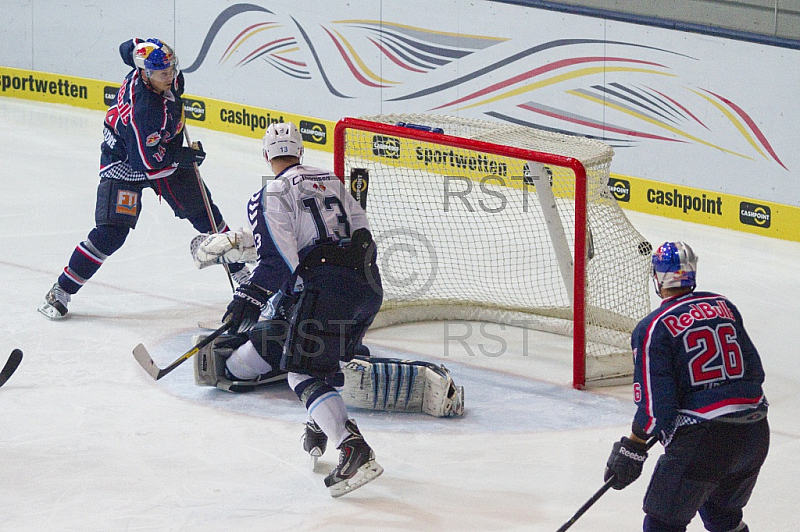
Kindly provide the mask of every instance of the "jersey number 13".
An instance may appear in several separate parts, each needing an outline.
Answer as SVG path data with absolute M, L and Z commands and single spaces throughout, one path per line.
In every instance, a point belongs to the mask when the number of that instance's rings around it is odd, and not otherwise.
M 333 214 L 336 208 L 335 218 L 337 223 L 337 228 L 332 230 L 332 234 L 336 236 L 338 240 L 351 237 L 350 226 L 343 204 L 337 196 L 325 196 L 322 201 L 322 207 Z M 333 239 L 327 225 L 317 198 L 313 197 L 309 197 L 302 200 L 304 210 L 310 213 L 316 226 L 319 237 L 315 240 L 314 244 L 318 245 L 333 242 Z M 326 217 L 331 219 L 330 215 Z

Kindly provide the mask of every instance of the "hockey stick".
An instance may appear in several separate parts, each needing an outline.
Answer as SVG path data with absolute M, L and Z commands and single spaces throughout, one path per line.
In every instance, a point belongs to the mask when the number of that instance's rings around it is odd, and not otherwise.
M 154 380 L 158 380 L 172 371 L 194 355 L 201 349 L 210 343 L 224 332 L 229 327 L 227 319 L 221 326 L 187 352 L 166 367 L 162 369 L 157 366 L 143 344 L 139 344 L 134 348 L 133 353 L 134 357 L 145 370 Z
M 0 386 L 3 386 L 13 374 L 21 362 L 23 355 L 22 351 L 19 349 L 14 349 L 10 355 L 2 370 L 0 370 Z
M 596 493 L 574 514 L 572 518 L 559 528 L 556 532 L 564 532 L 567 530 L 606 492 L 611 488 L 616 477 L 613 474 Z M 649 450 L 658 440 L 655 436 L 646 443 L 646 449 Z
M 194 170 L 201 193 L 206 211 L 213 233 L 218 233 L 219 231 L 215 222 L 204 182 L 200 173 L 197 163 L 193 163 Z M 232 291 L 235 291 L 235 288 L 232 276 L 229 268 L 227 264 L 222 264 L 226 272 Z M 187 143 L 191 148 L 192 144 L 189 135 L 188 128 L 184 124 L 184 132 Z

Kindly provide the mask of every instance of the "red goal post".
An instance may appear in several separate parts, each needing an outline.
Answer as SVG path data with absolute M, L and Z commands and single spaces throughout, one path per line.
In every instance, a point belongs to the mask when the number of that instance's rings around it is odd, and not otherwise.
M 480 223 L 489 230 L 473 235 L 475 246 L 495 244 L 492 235 L 481 241 L 499 225 L 522 226 L 521 234 L 536 225 L 536 234 L 519 249 L 562 241 L 561 250 L 543 263 L 545 270 L 561 270 L 561 275 L 542 272 L 543 265 L 520 263 L 498 270 L 470 273 L 479 286 L 481 278 L 489 284 L 508 275 L 508 271 L 522 269 L 524 273 L 504 290 L 512 293 L 524 278 L 550 277 L 546 291 L 562 292 L 550 302 L 506 302 L 502 295 L 475 301 L 446 279 L 433 281 L 444 286 L 437 295 L 416 292 L 417 299 L 389 289 L 381 313 L 397 315 L 382 321 L 376 319 L 376 326 L 430 319 L 471 319 L 518 325 L 520 315 L 538 316 L 532 328 L 573 335 L 573 387 L 582 389 L 589 381 L 599 384 L 613 384 L 631 380 L 630 346 L 623 346 L 622 337 L 629 336 L 637 320 L 649 312 L 649 298 L 646 293 L 649 258 L 637 246 L 646 240 L 632 227 L 607 190 L 608 170 L 614 150 L 598 141 L 487 121 L 432 115 L 385 115 L 376 117 L 341 119 L 334 130 L 334 172 L 360 197 L 362 186 L 367 211 L 380 249 L 383 234 L 398 232 L 396 225 L 418 238 L 444 245 L 464 227 Z M 628 304 L 633 293 L 636 301 L 619 320 L 601 318 L 593 322 L 588 313 L 598 314 L 591 300 L 593 283 L 587 276 L 604 232 L 594 228 L 599 222 L 588 219 L 595 203 L 602 203 L 602 210 L 614 213 L 610 223 L 626 225 L 625 247 L 632 246 L 626 254 L 638 276 L 631 282 L 633 290 L 621 290 Z M 442 188 L 445 200 L 452 180 L 472 191 L 471 182 L 480 184 L 481 190 L 494 197 L 512 195 L 519 206 L 531 199 L 545 215 L 533 210 L 529 217 L 506 220 L 495 208 L 482 213 L 459 205 L 443 215 L 429 199 Z M 596 356 L 586 346 L 597 343 L 596 332 L 606 327 L 614 332 L 615 355 L 627 357 L 627 361 L 616 360 L 609 368 L 587 374 L 587 357 L 591 366 L 613 354 L 600 350 Z M 450 261 L 445 272 L 436 272 L 436 277 L 463 276 L 462 264 Z M 399 217 L 383 209 L 405 201 L 406 215 Z M 540 324 L 538 318 L 570 322 L 572 326 Z M 461 197 L 471 207 L 467 193 L 460 189 Z M 543 290 L 534 285 L 529 292 L 536 295 Z M 599 313 L 615 314 L 617 309 L 610 308 Z M 559 188 L 562 181 L 571 183 L 568 188 Z M 398 191 L 389 188 L 402 181 Z M 548 218 L 548 209 L 558 213 Z

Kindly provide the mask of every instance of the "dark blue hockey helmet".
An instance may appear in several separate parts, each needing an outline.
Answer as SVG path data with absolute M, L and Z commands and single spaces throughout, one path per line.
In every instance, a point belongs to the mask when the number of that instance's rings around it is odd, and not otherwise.
M 660 296 L 661 288 L 696 287 L 696 273 L 698 257 L 687 243 L 679 242 L 665 242 L 655 251 L 652 257 L 652 271 L 656 292 Z
M 157 39 L 149 39 L 137 44 L 133 51 L 134 63 L 137 67 L 143 69 L 149 78 L 155 72 L 169 69 L 173 69 L 173 76 L 177 76 L 178 72 L 178 59 L 171 47 L 165 43 Z

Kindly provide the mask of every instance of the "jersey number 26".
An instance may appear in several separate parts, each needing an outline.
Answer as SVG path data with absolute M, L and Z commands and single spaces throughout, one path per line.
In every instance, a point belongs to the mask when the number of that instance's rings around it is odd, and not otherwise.
M 720 324 L 714 330 L 710 327 L 700 327 L 692 329 L 684 336 L 684 346 L 690 357 L 689 364 L 689 374 L 693 385 L 701 385 L 731 379 L 742 378 L 744 371 L 744 366 L 741 348 L 738 342 L 735 328 L 729 324 Z

